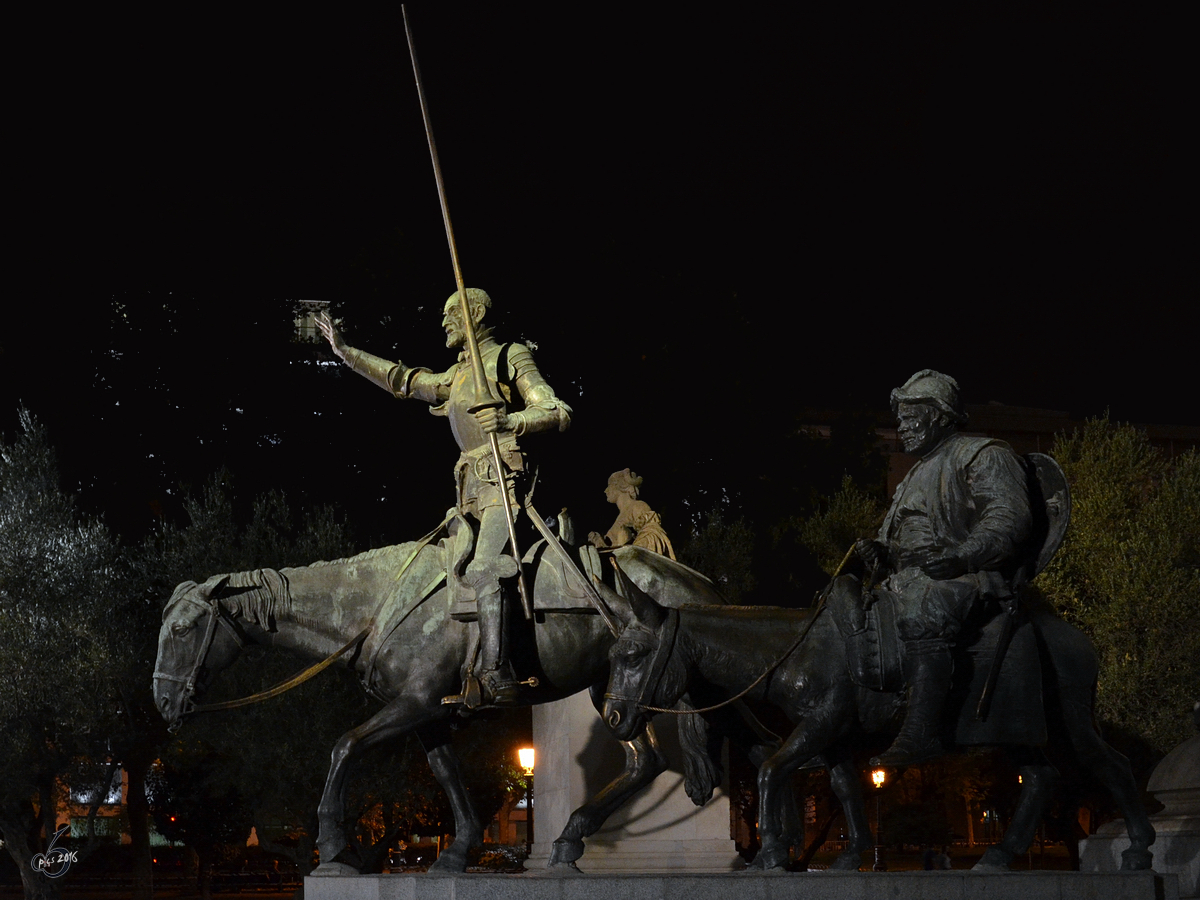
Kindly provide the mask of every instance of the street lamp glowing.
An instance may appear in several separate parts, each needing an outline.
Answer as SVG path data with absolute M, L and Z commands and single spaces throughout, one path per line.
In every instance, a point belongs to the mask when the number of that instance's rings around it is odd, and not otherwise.
M 877 769 L 872 771 L 872 782 L 876 788 L 881 788 L 886 780 L 886 773 L 884 769 Z
M 524 770 L 524 775 L 529 776 L 533 775 L 535 752 L 533 747 L 526 747 L 518 749 L 518 756 L 520 764 Z

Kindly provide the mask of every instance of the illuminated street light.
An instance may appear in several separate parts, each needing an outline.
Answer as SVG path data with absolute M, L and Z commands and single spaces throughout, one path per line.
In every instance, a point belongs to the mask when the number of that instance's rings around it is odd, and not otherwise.
M 518 750 L 519 763 L 524 769 L 523 774 L 528 777 L 533 775 L 535 752 L 534 748 L 530 747 L 525 747 Z
M 887 871 L 887 867 L 883 852 L 881 834 L 882 830 L 881 823 L 881 790 L 886 780 L 886 771 L 882 768 L 873 770 L 871 774 L 872 782 L 876 789 L 876 812 L 875 857 L 873 871 Z
M 531 851 L 534 838 L 533 828 L 534 824 L 534 788 L 533 783 L 535 752 L 533 747 L 518 748 L 518 759 L 528 781 L 526 800 L 527 846 L 527 856 Z

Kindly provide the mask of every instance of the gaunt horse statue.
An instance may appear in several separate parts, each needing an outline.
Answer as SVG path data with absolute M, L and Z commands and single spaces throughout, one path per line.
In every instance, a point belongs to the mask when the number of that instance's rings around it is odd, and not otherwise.
M 782 808 L 791 774 L 803 765 L 825 765 L 846 816 L 849 846 L 831 868 L 858 870 L 862 853 L 873 845 L 851 751 L 866 733 L 896 732 L 903 699 L 897 687 L 882 692 L 857 684 L 847 644 L 828 610 L 793 610 L 771 607 L 665 608 L 635 589 L 627 601 L 606 589 L 604 593 L 624 627 L 611 653 L 612 669 L 601 715 L 615 737 L 626 742 L 638 737 L 653 711 L 669 708 L 685 693 L 706 718 L 718 713 L 702 711 L 737 695 L 749 703 L 764 702 L 785 711 L 796 726 L 779 749 L 761 764 L 758 774 L 760 850 L 755 866 L 781 869 L 788 861 L 788 841 L 782 832 Z M 1047 741 L 1066 751 L 1110 790 L 1128 825 L 1131 847 L 1124 852 L 1122 869 L 1149 869 L 1154 835 L 1127 760 L 1103 741 L 1094 724 L 1093 705 L 1098 665 L 1088 637 L 1054 615 L 1032 590 L 1025 595 L 1027 623 L 1013 636 L 989 716 L 977 721 L 977 699 L 996 643 L 983 640 L 955 659 L 957 675 L 943 729 L 948 741 L 962 745 L 993 743 L 1008 747 L 1024 782 L 1015 814 L 1002 842 L 988 849 L 976 869 L 1001 870 L 1028 848 L 1051 793 L 1056 772 L 1040 748 Z M 1029 688 L 1031 671 L 1039 674 L 1045 689 L 1023 698 L 1014 695 Z M 1017 691 L 1003 689 L 1006 682 L 1020 685 Z
M 255 570 L 179 584 L 164 608 L 154 680 L 155 699 L 162 716 L 175 728 L 196 706 L 215 674 L 227 668 L 248 644 L 267 645 L 320 661 L 345 650 L 343 658 L 383 708 L 336 743 L 319 810 L 319 874 L 352 874 L 358 871 L 338 858 L 348 846 L 345 795 L 350 767 L 366 748 L 413 733 L 420 739 L 432 771 L 446 793 L 455 817 L 456 839 L 434 864 L 435 870 L 463 871 L 470 850 L 481 843 L 484 826 L 469 799 L 450 740 L 450 723 L 458 707 L 443 705 L 442 698 L 458 692 L 478 642 L 476 626 L 451 618 L 451 603 L 445 584 L 445 552 L 439 545 L 419 543 L 380 548 L 354 557 L 293 568 Z M 613 634 L 570 581 L 536 546 L 525 558 L 534 563 L 533 591 L 536 614 L 528 628 L 514 628 L 512 656 L 524 662 L 523 676 L 535 676 L 538 685 L 521 694 L 530 704 L 554 701 L 589 688 L 597 705 L 606 677 Z M 594 833 L 619 805 L 662 772 L 668 765 L 652 733 L 644 730 L 626 743 L 626 768 L 619 777 L 573 814 L 551 853 L 551 866 L 570 866 L 583 852 L 582 838 Z M 641 548 L 629 547 L 615 551 L 635 582 L 667 605 L 724 603 L 709 580 L 681 564 Z M 706 800 L 717 780 L 717 765 L 706 755 L 704 734 L 681 727 L 689 794 L 697 803 Z

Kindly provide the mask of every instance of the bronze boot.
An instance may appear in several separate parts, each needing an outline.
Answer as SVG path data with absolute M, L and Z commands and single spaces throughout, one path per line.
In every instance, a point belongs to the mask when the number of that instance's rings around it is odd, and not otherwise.
M 889 749 L 869 762 L 874 766 L 897 767 L 916 765 L 943 755 L 946 751 L 940 738 L 942 710 L 949 690 L 953 666 L 949 646 L 944 640 L 906 641 L 905 650 L 911 669 L 908 692 L 908 705 L 903 726 Z
M 478 674 L 480 696 L 478 706 L 513 706 L 519 704 L 519 686 L 507 652 L 507 599 L 500 583 L 500 578 L 513 577 L 516 573 L 516 562 L 510 557 L 502 556 L 473 562 L 467 569 L 467 579 L 473 583 L 478 601 L 478 623 L 480 639 L 480 656 Z

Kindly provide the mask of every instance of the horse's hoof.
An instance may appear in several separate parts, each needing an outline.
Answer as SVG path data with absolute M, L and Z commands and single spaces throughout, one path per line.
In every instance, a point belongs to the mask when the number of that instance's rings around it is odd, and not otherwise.
M 764 848 L 757 855 L 752 865 L 765 871 L 777 870 L 781 870 L 785 868 L 789 861 L 786 849 L 778 850 Z
M 980 873 L 1005 873 L 1010 871 L 1009 864 L 1011 857 L 1006 852 L 999 850 L 993 846 L 985 852 L 978 863 L 972 867 L 972 871 Z
M 860 851 L 850 850 L 846 850 L 837 857 L 829 866 L 829 870 L 836 871 L 858 871 L 861 867 L 862 858 Z
M 1122 858 L 1121 871 L 1140 871 L 1152 869 L 1153 854 L 1147 849 L 1137 849 L 1130 847 L 1122 852 Z
M 548 865 L 554 867 L 563 864 L 572 864 L 584 854 L 585 846 L 582 840 L 565 838 L 560 837 L 553 842 Z
M 576 866 L 574 862 L 567 862 L 563 863 L 550 863 L 545 869 L 538 872 L 535 870 L 534 874 L 543 875 L 548 875 L 552 877 L 568 877 L 583 876 L 585 873 Z
M 336 862 L 330 862 L 321 864 L 309 874 L 314 877 L 329 876 L 356 876 L 360 874 L 359 870 L 347 864 Z

